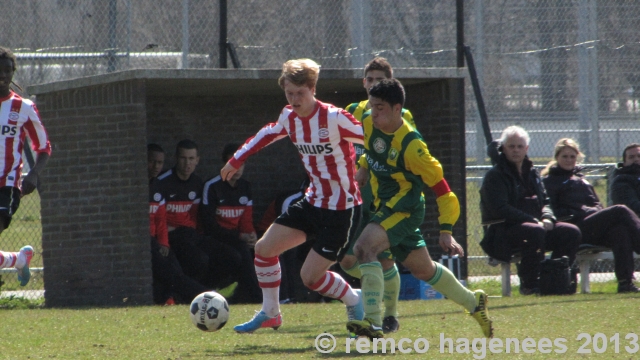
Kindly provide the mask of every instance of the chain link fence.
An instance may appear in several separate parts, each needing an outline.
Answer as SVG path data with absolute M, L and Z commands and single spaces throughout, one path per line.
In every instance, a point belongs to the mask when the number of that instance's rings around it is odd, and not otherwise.
M 3 10 L 6 16 L 0 22 L 9 30 L 0 35 L 0 43 L 15 50 L 22 64 L 16 78 L 24 85 L 47 82 L 136 68 L 218 68 L 220 63 L 220 27 L 221 3 L 227 2 L 216 0 L 108 0 L 100 1 L 66 0 L 45 1 L 31 0 L 5 0 L 9 3 Z M 229 3 L 226 7 L 227 39 L 235 51 L 240 66 L 244 68 L 279 68 L 284 60 L 301 57 L 313 58 L 327 68 L 360 68 L 375 55 L 385 56 L 397 67 L 433 66 L 438 67 L 454 66 L 455 60 L 455 7 L 434 0 L 418 1 L 321 0 L 317 1 L 268 0 L 249 0 Z M 16 24 L 38 24 L 25 27 Z
M 580 142 L 589 162 L 594 163 L 618 161 L 625 144 L 638 141 L 639 91 L 638 82 L 640 46 L 636 35 L 640 26 L 640 2 L 627 0 L 611 2 L 597 0 L 551 1 L 547 0 L 495 2 L 476 0 L 466 2 L 466 39 L 473 52 L 489 118 L 495 131 L 515 123 L 522 125 L 528 130 L 547 131 L 546 141 L 537 143 L 543 146 L 544 152 L 533 151 L 533 156 L 550 156 L 550 143 L 564 136 L 573 136 Z M 468 103 L 467 115 L 469 130 L 481 135 L 478 118 L 471 92 L 467 91 Z M 479 165 L 487 162 L 477 154 L 484 154 L 484 139 L 476 134 L 468 153 Z
M 360 68 L 375 55 L 386 56 L 395 67 L 452 67 L 456 65 L 456 3 L 431 0 L 320 0 L 316 1 L 256 0 L 229 2 L 226 7 L 227 45 L 220 41 L 221 9 L 226 0 L 114 0 L 94 1 L 72 0 L 5 0 L 0 43 L 15 50 L 21 64 L 15 78 L 22 86 L 137 68 L 218 68 L 221 63 L 221 50 L 231 49 L 239 66 L 245 68 L 279 68 L 283 60 L 300 57 L 314 58 L 326 68 Z M 620 148 L 637 136 L 640 107 L 640 92 L 637 85 L 640 78 L 640 43 L 635 39 L 640 26 L 640 3 L 633 1 L 574 0 L 562 2 L 547 0 L 497 2 L 470 0 L 464 2 L 465 43 L 471 47 L 490 122 L 496 131 L 516 122 L 529 130 L 550 132 L 549 141 L 554 141 L 558 132 L 577 137 L 591 163 L 610 162 L 619 157 Z M 468 152 L 469 160 L 479 165 L 487 163 L 483 155 L 484 144 L 473 91 L 467 90 Z
M 244 68 L 278 68 L 289 58 L 309 57 L 316 60 L 325 68 L 360 68 L 375 55 L 385 56 L 396 67 L 456 67 L 456 3 L 431 0 L 253 0 L 239 1 L 213 0 L 4 0 L 0 45 L 13 49 L 20 60 L 15 79 L 22 86 L 138 68 L 217 68 L 221 66 L 221 53 L 233 54 L 234 65 Z M 640 26 L 640 2 L 632 0 L 605 1 L 601 0 L 521 0 L 505 1 L 464 0 L 465 43 L 473 54 L 490 123 L 496 138 L 503 127 L 519 123 L 533 135 L 530 154 L 540 165 L 551 157 L 554 143 L 561 137 L 574 137 L 580 142 L 590 164 L 618 162 L 624 145 L 639 141 L 640 91 L 640 43 L 636 40 Z M 467 132 L 466 150 L 469 165 L 486 165 L 485 144 L 474 96 L 467 80 L 466 102 Z M 220 41 L 220 27 L 227 21 L 226 41 Z M 478 206 L 470 195 L 469 211 Z M 476 271 L 473 263 L 469 273 Z

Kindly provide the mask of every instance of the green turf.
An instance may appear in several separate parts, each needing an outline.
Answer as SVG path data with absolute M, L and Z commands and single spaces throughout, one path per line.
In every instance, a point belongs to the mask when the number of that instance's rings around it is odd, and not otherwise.
M 317 304 L 290 304 L 282 306 L 284 325 L 277 331 L 262 329 L 253 334 L 235 334 L 231 327 L 252 317 L 258 305 L 232 305 L 229 323 L 220 331 L 213 333 L 201 332 L 190 323 L 187 305 L 99 309 L 91 308 L 69 309 L 33 309 L 0 311 L 4 329 L 0 354 L 1 359 L 194 359 L 227 358 L 256 359 L 371 357 L 375 354 L 359 355 L 354 343 L 350 353 L 346 354 L 346 339 L 344 306 L 339 303 Z M 548 358 L 583 359 L 586 355 L 577 354 L 577 350 L 586 340 L 576 340 L 582 332 L 592 337 L 601 332 L 608 339 L 618 333 L 619 353 L 615 353 L 614 340 L 606 340 L 608 347 L 603 354 L 594 354 L 593 341 L 585 347 L 592 350 L 592 357 L 606 359 L 638 359 L 640 352 L 630 354 L 624 348 L 634 346 L 625 336 L 630 333 L 640 334 L 639 328 L 638 295 L 597 294 L 579 295 L 568 296 L 489 298 L 490 314 L 494 321 L 495 338 L 506 342 L 506 338 L 517 339 L 521 344 L 528 337 L 539 343 L 544 338 L 550 339 L 551 354 L 544 354 L 534 348 L 534 353 L 515 352 L 512 347 L 511 353 L 491 354 L 487 344 L 483 358 L 481 332 L 474 320 L 462 312 L 460 307 L 448 300 L 402 301 L 399 306 L 401 330 L 388 337 L 398 341 L 402 338 L 414 339 L 425 338 L 431 346 L 426 354 L 402 354 L 397 347 L 393 356 L 438 359 L 544 359 Z M 325 355 L 318 352 L 314 346 L 315 337 L 325 332 L 337 337 L 337 346 L 333 353 Z M 454 354 L 440 354 L 440 336 L 453 339 Z M 557 354 L 552 351 L 562 349 L 553 343 L 558 338 L 565 338 L 566 353 Z M 476 354 L 471 346 L 468 353 L 460 353 L 466 340 L 471 344 L 476 339 Z

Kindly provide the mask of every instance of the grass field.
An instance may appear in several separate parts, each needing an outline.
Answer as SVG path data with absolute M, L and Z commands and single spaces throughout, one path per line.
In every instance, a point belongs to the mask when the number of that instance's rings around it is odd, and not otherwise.
M 220 331 L 213 333 L 201 332 L 190 323 L 187 305 L 164 307 L 157 306 L 124 308 L 28 309 L 0 310 L 3 326 L 1 359 L 196 359 L 223 358 L 258 359 L 380 357 L 383 348 L 378 344 L 378 354 L 359 354 L 354 343 L 347 354 L 344 306 L 340 303 L 287 304 L 282 306 L 284 325 L 277 331 L 262 329 L 253 334 L 234 334 L 232 326 L 251 318 L 258 305 L 232 305 L 229 323 Z M 410 353 L 402 354 L 396 343 L 394 358 L 466 359 L 544 359 L 548 358 L 571 359 L 595 358 L 608 359 L 638 359 L 640 352 L 629 353 L 640 346 L 640 342 L 626 336 L 640 336 L 640 315 L 637 295 L 595 294 L 588 295 L 533 297 L 515 296 L 511 298 L 490 297 L 489 302 L 490 314 L 494 321 L 495 334 L 493 342 L 503 341 L 502 353 L 492 353 L 487 341 L 483 350 L 480 329 L 473 319 L 463 313 L 460 307 L 448 300 L 402 301 L 399 306 L 401 325 L 400 331 L 388 337 L 397 342 L 404 337 L 411 341 L 403 344 L 402 349 L 411 349 Z M 332 353 L 322 354 L 314 346 L 316 337 L 322 333 L 331 333 L 336 339 L 336 348 Z M 411 345 L 418 339 L 426 339 L 430 346 L 426 354 L 418 354 Z M 440 352 L 440 336 L 452 339 L 453 354 Z M 542 347 L 532 347 L 526 354 L 522 345 L 528 337 Z M 481 284 L 491 293 L 499 293 L 499 282 Z M 516 339 L 520 345 L 517 354 L 510 339 L 510 353 L 506 353 L 506 338 Z M 582 345 L 592 354 L 577 354 Z M 424 349 L 424 341 L 420 340 L 418 349 Z M 387 357 L 392 348 L 386 347 Z M 597 339 L 587 344 L 587 337 L 591 339 Z

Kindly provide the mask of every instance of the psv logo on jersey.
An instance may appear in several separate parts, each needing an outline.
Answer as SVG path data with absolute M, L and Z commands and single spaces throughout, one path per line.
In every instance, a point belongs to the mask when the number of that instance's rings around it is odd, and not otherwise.
M 2 126 L 0 129 L 0 135 L 5 136 L 15 136 L 17 133 L 17 125 L 2 125 Z
M 329 130 L 326 128 L 320 128 L 318 131 L 318 135 L 320 139 L 328 138 L 329 136 Z

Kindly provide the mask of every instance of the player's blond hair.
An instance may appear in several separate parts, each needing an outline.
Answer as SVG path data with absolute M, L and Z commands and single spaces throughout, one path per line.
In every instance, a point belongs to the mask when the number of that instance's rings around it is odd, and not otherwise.
M 306 86 L 310 88 L 315 87 L 319 76 L 320 66 L 314 61 L 310 59 L 293 59 L 295 60 L 290 60 L 284 63 L 282 67 L 282 73 L 278 81 L 281 88 L 284 89 L 284 82 L 287 80 L 297 86 Z

